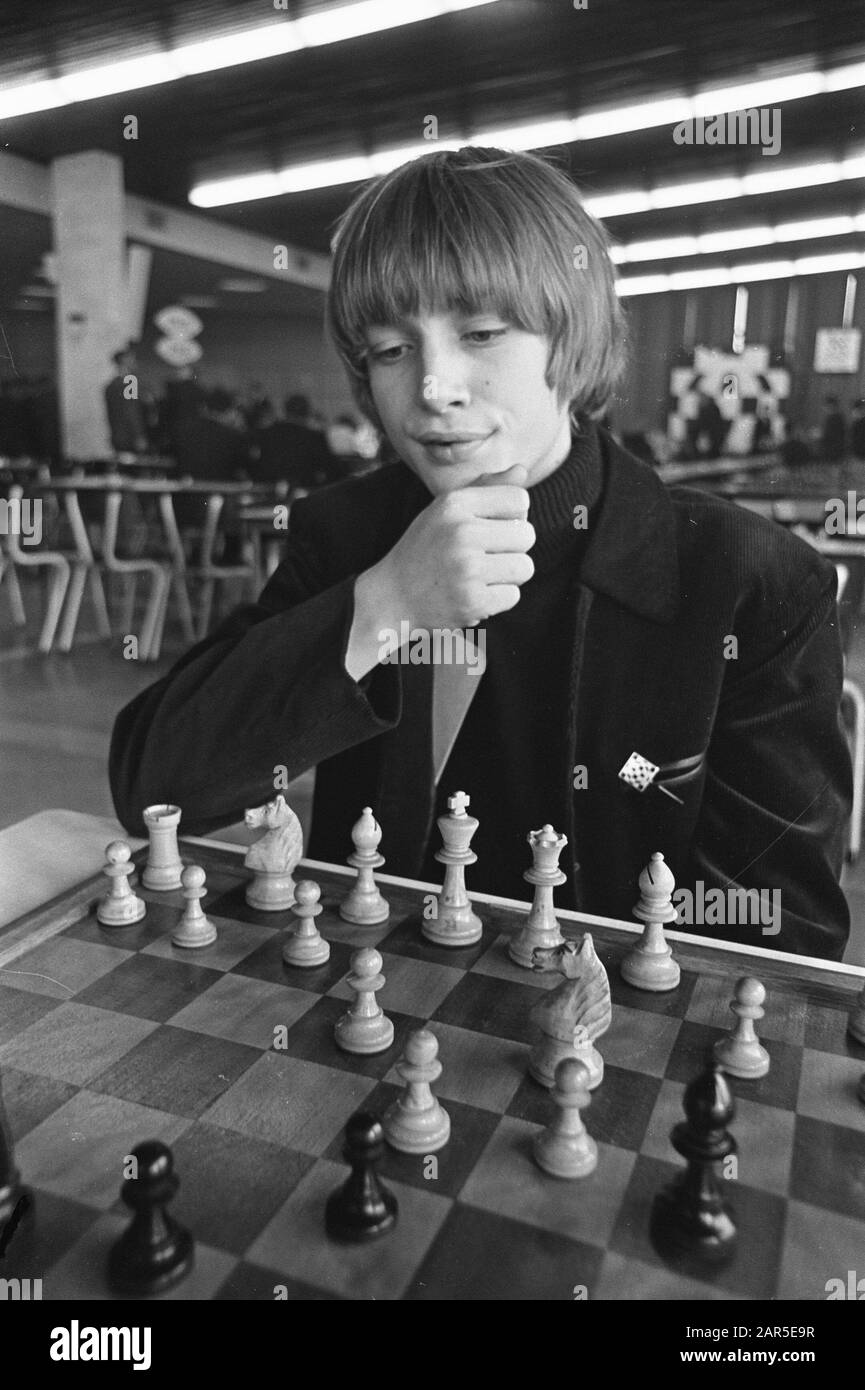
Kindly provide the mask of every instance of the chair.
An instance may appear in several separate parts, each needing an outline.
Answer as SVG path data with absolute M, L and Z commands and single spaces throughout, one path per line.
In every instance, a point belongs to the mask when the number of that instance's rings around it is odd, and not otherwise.
M 75 548 L 74 554 L 71 560 L 72 572 L 57 645 L 60 652 L 69 652 L 72 646 L 79 616 L 85 585 L 89 586 L 99 636 L 106 639 L 111 638 L 111 625 L 98 561 L 94 555 L 88 531 L 83 517 L 78 495 L 75 491 L 66 491 L 64 495 L 64 505 Z
M 848 653 L 865 592 L 865 542 L 834 540 L 802 534 L 803 539 L 834 562 L 838 578 L 837 604 L 841 642 L 846 672 Z M 853 798 L 849 843 L 847 857 L 852 864 L 858 858 L 861 848 L 863 810 L 865 806 L 865 694 L 859 685 L 845 674 L 841 698 L 849 702 L 853 717 L 852 741 L 853 779 Z
M 140 573 L 149 575 L 151 580 L 150 592 L 139 639 L 139 656 L 141 660 L 149 661 L 158 659 L 161 643 L 160 615 L 170 586 L 171 574 L 168 564 L 162 561 L 141 556 L 133 559 L 120 559 L 116 553 L 123 493 L 118 487 L 106 492 L 103 543 L 103 561 L 107 572 L 133 577 L 124 621 L 126 628 L 130 628 L 134 617 L 135 581 Z
M 209 630 L 214 596 L 218 584 L 241 578 L 253 584 L 255 576 L 254 564 L 245 562 L 225 565 L 217 564 L 213 558 L 221 515 L 225 504 L 225 496 L 219 493 L 213 493 L 208 497 L 204 530 L 201 543 L 200 564 L 193 571 L 201 580 L 198 608 L 196 637 L 200 640 L 206 636 Z
M 68 559 L 58 551 L 23 546 L 18 528 L 9 526 L 5 541 L 3 560 L 0 570 L 0 583 L 5 577 L 10 597 L 13 619 L 19 627 L 26 616 L 16 569 L 46 568 L 51 571 L 45 614 L 37 646 L 39 652 L 45 654 L 51 650 L 70 580 L 70 565 Z M 9 511 L 20 510 L 24 496 L 24 488 L 19 484 L 11 484 L 7 501 L 13 505 Z M 35 503 L 41 510 L 42 498 L 35 498 Z

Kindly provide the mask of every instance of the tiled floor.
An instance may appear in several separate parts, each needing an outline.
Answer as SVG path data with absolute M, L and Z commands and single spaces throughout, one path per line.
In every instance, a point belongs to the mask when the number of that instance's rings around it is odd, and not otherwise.
M 10 624 L 7 599 L 0 588 L 0 829 L 46 808 L 62 807 L 101 815 L 114 815 L 106 771 L 111 728 L 117 711 L 171 665 L 183 649 L 182 640 L 169 629 L 161 662 L 152 665 L 124 659 L 119 637 L 108 646 L 89 637 L 84 612 L 80 638 L 70 655 L 39 656 L 32 651 L 32 633 L 39 616 L 39 586 L 30 583 L 25 590 L 25 603 L 35 625 L 24 632 L 30 646 Z M 846 866 L 842 881 L 850 903 L 853 926 L 846 960 L 865 966 L 865 850 L 856 864 Z M 314 777 L 311 772 L 293 784 L 286 795 L 308 831 Z M 865 615 L 853 637 L 847 673 L 865 689 Z M 226 836 L 245 842 L 256 835 L 239 825 Z

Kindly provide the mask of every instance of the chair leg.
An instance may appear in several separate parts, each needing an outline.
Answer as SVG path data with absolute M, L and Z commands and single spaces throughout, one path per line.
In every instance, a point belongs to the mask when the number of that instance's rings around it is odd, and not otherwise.
M 153 569 L 151 591 L 141 631 L 140 644 L 141 660 L 154 661 L 159 658 L 161 635 L 159 631 L 160 615 L 164 610 L 170 578 L 168 570 L 162 567 Z
M 197 638 L 201 640 L 206 637 L 209 630 L 215 585 L 215 580 L 211 578 L 204 578 L 199 598 L 198 625 Z
M 851 863 L 857 860 L 861 847 L 863 796 L 865 792 L 865 696 L 859 686 L 851 680 L 845 678 L 843 686 L 843 694 L 851 699 L 854 716 L 853 741 L 853 794 L 848 859 Z
M 172 574 L 172 580 L 175 590 L 177 602 L 177 608 L 180 619 L 184 637 L 187 641 L 191 642 L 195 640 L 195 628 L 191 603 L 186 578 L 186 572 L 175 567 Z
M 70 578 L 70 567 L 65 559 L 60 558 L 52 562 L 52 573 L 49 587 L 46 612 L 37 650 L 44 654 L 50 652 L 63 605 Z
M 156 659 L 161 651 L 170 593 L 171 582 L 170 580 L 164 591 L 156 619 L 151 646 L 156 655 L 152 659 Z
M 123 595 L 121 617 L 121 630 L 124 636 L 134 631 L 134 621 L 137 584 L 137 575 L 132 573 L 123 574 Z
M 111 637 L 112 633 L 104 586 L 98 569 L 93 565 L 88 572 L 88 584 L 96 621 L 97 630 L 100 637 L 107 639 Z
M 67 592 L 65 608 L 57 644 L 58 650 L 67 654 L 71 649 L 78 620 L 88 570 L 84 564 L 74 564 Z
M 26 617 L 17 570 L 13 561 L 5 556 L 0 555 L 0 584 L 6 578 L 12 619 L 14 624 L 20 627 L 26 625 Z

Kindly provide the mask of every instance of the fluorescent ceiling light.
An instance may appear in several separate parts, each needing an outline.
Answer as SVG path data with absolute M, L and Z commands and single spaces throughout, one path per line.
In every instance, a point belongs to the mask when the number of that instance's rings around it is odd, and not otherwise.
M 363 2 L 318 12 L 299 18 L 295 23 L 305 45 L 312 46 L 335 43 L 368 34 L 434 18 L 445 12 L 470 8 L 479 3 L 492 3 L 494 0 L 462 0 L 458 3 L 437 4 L 435 0 L 363 0 Z
M 786 260 L 739 265 L 730 267 L 704 267 L 666 274 L 627 277 L 618 281 L 617 292 L 623 297 L 723 285 L 737 285 L 741 283 L 861 269 L 865 268 L 865 252 L 843 252 Z
M 814 96 L 825 92 L 865 86 L 865 64 L 860 63 L 826 72 L 813 71 L 707 90 L 690 97 L 682 92 L 620 108 L 601 109 L 576 116 L 554 116 L 541 121 L 474 131 L 457 141 L 436 142 L 436 148 L 456 148 L 467 142 L 523 150 L 538 149 L 678 123 L 685 120 Z M 607 195 L 595 199 L 591 209 L 600 217 L 622 216 L 655 208 L 666 208 L 794 187 L 827 183 L 865 175 L 865 155 L 851 162 L 848 158 L 837 163 L 812 166 L 810 177 L 803 168 L 765 169 L 748 175 L 658 188 L 647 194 L 637 190 Z M 430 151 L 430 142 L 419 142 L 393 150 L 382 150 L 373 155 L 322 161 L 316 164 L 289 166 L 277 173 L 285 192 L 363 180 Z M 240 177 L 252 179 L 265 175 L 253 174 L 202 183 L 192 189 L 188 198 L 194 205 L 211 207 L 273 194 L 248 192 L 238 195 Z M 402 0 L 393 1 L 402 15 Z M 389 11 L 389 3 L 381 0 L 384 11 Z
M 659 187 L 649 190 L 624 190 L 585 199 L 586 207 L 597 217 L 603 219 L 647 210 L 687 206 L 700 203 L 721 201 L 763 193 L 770 189 L 795 188 L 822 185 L 858 178 L 865 174 L 865 155 L 857 152 L 843 160 L 787 167 L 781 170 L 754 173 Z
M 428 20 L 448 13 L 494 4 L 499 0 L 362 0 L 358 3 L 327 9 L 294 21 L 288 19 L 125 60 L 78 70 L 58 77 L 6 89 L 0 95 L 0 119 L 5 119 L 167 82 L 183 77 L 279 56 L 308 47 L 319 46 Z
M 865 211 L 854 216 L 842 215 L 778 224 L 774 226 L 756 225 L 700 234 L 638 241 L 612 245 L 610 254 L 614 263 L 622 265 L 657 260 L 699 256 L 752 247 L 854 234 L 865 230 Z

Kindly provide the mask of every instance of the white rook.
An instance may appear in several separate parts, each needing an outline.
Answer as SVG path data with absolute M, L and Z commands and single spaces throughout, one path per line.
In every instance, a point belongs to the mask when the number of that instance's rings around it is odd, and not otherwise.
M 165 891 L 181 888 L 181 876 L 183 867 L 178 848 L 177 831 L 181 816 L 180 808 L 170 804 L 150 806 L 143 811 L 143 819 L 148 830 L 150 845 L 147 863 L 142 876 L 142 884 L 145 888 L 158 891 Z

